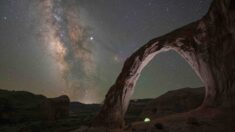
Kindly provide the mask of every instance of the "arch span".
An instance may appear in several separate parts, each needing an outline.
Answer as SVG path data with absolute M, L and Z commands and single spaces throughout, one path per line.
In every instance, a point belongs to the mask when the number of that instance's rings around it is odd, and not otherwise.
M 103 125 L 107 127 L 121 127 L 125 124 L 123 118 L 129 104 L 130 98 L 134 90 L 135 85 L 143 69 L 153 58 L 153 57 L 162 52 L 170 50 L 174 50 L 182 56 L 191 66 L 202 81 L 205 87 L 205 97 L 201 107 L 203 108 L 220 106 L 224 101 L 224 99 L 234 87 L 235 73 L 235 64 L 234 60 L 235 56 L 235 30 L 234 26 L 235 20 L 234 2 L 230 0 L 214 0 L 208 13 L 201 19 L 163 36 L 153 39 L 132 54 L 125 62 L 123 68 L 116 81 L 111 87 L 105 98 L 104 104 L 100 112 L 96 118 L 93 125 Z

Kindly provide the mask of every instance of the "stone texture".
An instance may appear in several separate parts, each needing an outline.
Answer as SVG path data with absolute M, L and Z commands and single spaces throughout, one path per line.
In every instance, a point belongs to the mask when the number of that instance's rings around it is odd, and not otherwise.
M 117 79 L 107 94 L 102 108 L 100 112 L 94 120 L 93 126 L 104 126 L 112 128 L 119 128 L 124 126 L 124 122 L 123 118 L 129 104 L 130 98 L 134 90 L 135 85 L 143 68 L 151 61 L 154 56 L 164 51 L 173 50 L 180 54 L 191 66 L 202 81 L 205 87 L 205 96 L 203 102 L 197 112 L 202 112 L 212 108 L 216 108 L 222 106 L 232 106 L 235 104 L 229 100 L 234 96 L 235 78 L 235 23 L 235 4 L 234 0 L 214 0 L 207 14 L 199 20 L 194 22 L 163 36 L 153 39 L 136 51 L 126 60 L 122 70 Z

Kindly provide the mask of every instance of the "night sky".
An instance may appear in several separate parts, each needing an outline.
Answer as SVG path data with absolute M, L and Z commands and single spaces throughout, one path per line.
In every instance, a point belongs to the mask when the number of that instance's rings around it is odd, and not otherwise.
M 71 100 L 80 101 L 86 103 L 97 103 L 103 100 L 106 93 L 115 80 L 119 73 L 126 58 L 132 54 L 137 49 L 151 39 L 165 34 L 171 31 L 194 21 L 202 17 L 208 10 L 211 0 L 0 0 L 0 89 L 29 91 L 38 94 L 42 94 L 51 97 L 67 94 Z M 133 98 L 149 98 L 156 97 L 170 90 L 186 87 L 199 87 L 203 85 L 191 68 L 179 55 L 172 51 L 159 54 L 143 71 L 142 75 L 137 83 Z

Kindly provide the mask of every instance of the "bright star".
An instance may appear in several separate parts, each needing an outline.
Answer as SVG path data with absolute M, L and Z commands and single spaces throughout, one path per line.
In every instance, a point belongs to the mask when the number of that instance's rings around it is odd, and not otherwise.
M 91 36 L 90 39 L 91 40 L 93 40 L 95 38 Z

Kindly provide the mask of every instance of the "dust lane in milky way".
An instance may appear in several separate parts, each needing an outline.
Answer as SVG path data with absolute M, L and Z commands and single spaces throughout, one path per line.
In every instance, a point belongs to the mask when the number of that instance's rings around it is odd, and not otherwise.
M 42 18 L 42 27 L 41 34 L 45 41 L 45 45 L 53 58 L 59 71 L 62 78 L 61 78 L 64 83 L 63 93 L 69 95 L 72 100 L 79 100 L 83 102 L 88 103 L 95 102 L 97 99 L 95 82 L 92 79 L 95 75 L 96 66 L 94 60 L 94 58 L 88 37 L 88 32 L 85 26 L 83 26 L 79 20 L 79 12 L 76 8 L 76 6 L 73 6 L 74 2 L 66 3 L 62 1 L 54 0 L 46 0 L 41 2 Z M 82 73 L 80 74 L 76 72 L 76 68 L 79 68 Z

